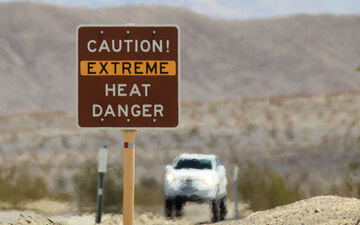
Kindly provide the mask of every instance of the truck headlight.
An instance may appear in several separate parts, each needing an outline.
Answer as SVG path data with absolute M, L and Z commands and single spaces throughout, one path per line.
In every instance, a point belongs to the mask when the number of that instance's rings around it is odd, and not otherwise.
M 166 179 L 169 184 L 171 184 L 175 179 L 173 175 L 171 174 L 166 174 Z
M 206 176 L 204 179 L 205 183 L 210 186 L 213 185 L 214 181 L 212 177 L 210 176 Z

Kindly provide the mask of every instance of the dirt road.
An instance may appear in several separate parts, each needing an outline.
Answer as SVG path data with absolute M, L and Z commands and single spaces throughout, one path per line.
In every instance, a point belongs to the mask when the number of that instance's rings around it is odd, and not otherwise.
M 221 222 L 216 224 L 223 225 L 246 224 L 290 224 L 294 225 L 301 224 L 324 224 L 328 225 L 337 224 L 347 224 L 360 225 L 360 200 L 352 198 L 344 198 L 336 196 L 319 196 L 312 198 L 299 201 L 288 205 L 277 207 L 273 209 L 264 211 L 254 212 L 240 220 L 231 220 L 232 217 L 231 210 L 226 221 Z M 66 215 L 45 217 L 30 211 L 4 211 L 0 213 L 0 225 L 80 225 L 94 225 L 94 215 L 90 214 L 78 216 L 79 215 Z M 207 205 L 189 205 L 184 209 L 185 217 L 179 220 L 169 220 L 157 214 L 147 212 L 136 216 L 135 225 L 173 225 L 209 224 L 210 211 Z M 107 225 L 122 225 L 122 215 L 112 215 L 104 214 L 102 224 Z
M 16 210 L 0 211 L 0 225 L 10 224 L 15 225 L 29 224 L 40 225 L 94 225 L 95 214 L 89 214 L 77 215 L 70 213 L 73 209 L 71 205 L 64 203 L 55 202 L 46 200 L 40 200 L 42 201 L 27 204 L 26 208 L 30 209 L 24 211 Z M 183 212 L 184 216 L 180 219 L 174 219 L 170 220 L 163 217 L 162 208 L 158 208 L 157 213 L 148 212 L 142 213 L 135 213 L 135 225 L 162 224 L 178 224 L 182 225 L 201 224 L 207 224 L 211 223 L 211 212 L 209 204 L 203 204 L 187 203 Z M 122 215 L 116 214 L 115 215 L 109 214 L 105 214 L 102 218 L 102 224 L 107 225 L 115 225 L 122 224 L 123 219 Z M 232 202 L 228 202 L 228 212 L 227 219 L 233 218 L 234 212 L 234 205 Z M 247 206 L 246 204 L 239 204 L 239 210 L 248 213 Z

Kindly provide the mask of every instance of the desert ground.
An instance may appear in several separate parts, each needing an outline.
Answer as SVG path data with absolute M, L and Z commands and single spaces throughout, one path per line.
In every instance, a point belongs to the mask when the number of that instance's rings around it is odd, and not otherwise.
M 25 206 L 26 210 L 4 210 L 0 212 L 0 224 L 37 224 L 41 225 L 44 224 L 79 225 L 77 224 L 86 225 L 91 225 L 95 223 L 95 213 L 89 213 L 81 214 L 72 212 L 75 210 L 74 206 L 69 203 L 59 202 L 48 200 L 40 200 L 40 201 L 29 203 Z M 158 212 L 142 212 L 140 213 L 135 211 L 135 224 L 182 224 L 186 225 L 195 224 L 206 224 L 211 223 L 210 210 L 209 205 L 204 203 L 203 204 L 187 203 L 183 211 L 183 218 L 178 218 L 170 219 L 163 217 L 162 208 L 156 207 Z M 103 214 L 101 224 L 109 225 L 114 224 L 123 224 L 123 219 L 121 213 Z M 240 203 L 238 207 L 239 213 L 243 216 L 248 215 L 252 212 L 249 209 L 247 204 Z M 234 202 L 228 202 L 227 204 L 229 212 L 226 218 L 229 220 L 234 218 Z
M 240 210 L 244 213 L 241 219 L 235 220 L 233 214 L 228 216 L 226 221 L 215 223 L 220 225 L 251 224 L 291 224 L 295 225 L 299 224 L 323 224 L 332 225 L 341 224 L 356 225 L 360 224 L 360 200 L 353 198 L 344 198 L 336 196 L 318 196 L 312 198 L 303 200 L 284 206 L 280 206 L 270 210 L 260 211 L 252 213 L 248 211 L 241 205 Z M 0 214 L 1 225 L 26 225 L 30 224 L 35 225 L 91 225 L 95 224 L 94 220 L 95 214 L 73 215 L 64 215 L 48 216 L 32 211 L 2 211 Z M 167 219 L 158 214 L 147 212 L 135 215 L 135 225 L 145 225 L 176 224 L 180 225 L 203 224 L 211 224 L 209 220 L 200 217 L 197 215 L 204 215 L 208 209 L 207 205 L 191 205 L 186 207 L 185 216 L 180 219 Z M 108 225 L 117 225 L 122 224 L 122 215 L 116 214 L 104 214 L 101 224 Z M 42 202 L 43 205 L 51 206 L 52 202 Z

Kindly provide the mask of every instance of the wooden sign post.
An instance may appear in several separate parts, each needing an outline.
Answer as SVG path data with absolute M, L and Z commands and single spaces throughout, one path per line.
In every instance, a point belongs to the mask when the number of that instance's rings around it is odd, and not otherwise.
M 77 118 L 77 125 L 82 128 L 125 128 L 124 133 L 124 182 L 123 215 L 125 225 L 132 225 L 134 214 L 134 186 L 135 164 L 135 134 L 138 128 L 174 128 L 179 125 L 180 103 L 179 87 L 180 71 L 180 57 L 179 28 L 175 25 L 130 25 L 126 26 L 104 25 L 80 25 L 77 30 Z
M 123 192 L 124 190 L 123 197 L 123 224 L 129 225 L 133 225 L 134 217 L 134 191 L 135 169 L 135 134 L 138 130 L 121 130 L 124 134 L 124 181 Z

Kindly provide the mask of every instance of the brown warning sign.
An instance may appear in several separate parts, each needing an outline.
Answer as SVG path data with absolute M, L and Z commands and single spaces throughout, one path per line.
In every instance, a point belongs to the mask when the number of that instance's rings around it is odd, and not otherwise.
M 179 65 L 179 29 L 176 25 L 154 26 L 92 26 L 84 25 L 77 28 L 77 79 L 78 83 L 77 101 L 77 119 L 79 127 L 119 127 L 123 128 L 168 127 L 177 127 L 179 122 Z

